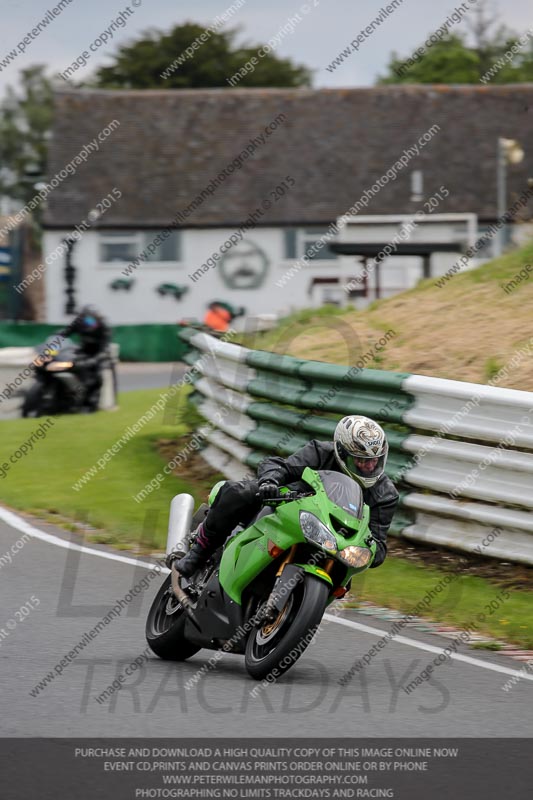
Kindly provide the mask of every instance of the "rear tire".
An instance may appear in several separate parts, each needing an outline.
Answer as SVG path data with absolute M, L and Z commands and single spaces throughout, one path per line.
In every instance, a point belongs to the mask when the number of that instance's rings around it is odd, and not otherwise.
M 245 655 L 245 666 L 251 677 L 257 680 L 262 680 L 270 674 L 277 678 L 291 668 L 308 646 L 323 617 L 329 594 L 330 585 L 313 575 L 305 574 L 304 580 L 300 582 L 288 599 L 287 603 L 276 621 L 273 625 L 264 625 L 251 631 L 247 641 Z
M 173 594 L 171 587 L 171 578 L 169 574 L 157 593 L 148 614 L 145 632 L 148 645 L 155 654 L 164 660 L 183 661 L 197 653 L 201 648 L 189 642 L 184 635 L 184 629 L 186 618 L 186 613 Z

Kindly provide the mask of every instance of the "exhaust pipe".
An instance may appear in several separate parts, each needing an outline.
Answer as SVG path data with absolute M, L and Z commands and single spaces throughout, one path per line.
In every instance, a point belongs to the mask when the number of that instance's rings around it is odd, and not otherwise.
M 174 552 L 182 552 L 184 555 L 188 549 L 190 531 L 192 519 L 194 511 L 194 499 L 190 494 L 182 493 L 174 497 L 171 502 L 170 508 L 166 552 L 167 557 Z
M 190 531 L 194 508 L 194 499 L 190 494 L 182 493 L 174 497 L 171 501 L 166 549 L 167 565 L 171 570 L 171 586 L 174 594 L 197 629 L 201 630 L 195 618 L 191 599 L 180 586 L 178 572 L 172 568 L 172 563 L 179 552 L 186 553 L 188 549 Z M 174 557 L 169 558 L 170 554 Z
M 171 585 L 174 595 L 181 604 L 184 610 L 196 628 L 200 631 L 201 629 L 195 617 L 194 612 L 193 603 L 191 599 L 181 587 L 179 583 L 179 574 L 175 569 L 171 569 Z

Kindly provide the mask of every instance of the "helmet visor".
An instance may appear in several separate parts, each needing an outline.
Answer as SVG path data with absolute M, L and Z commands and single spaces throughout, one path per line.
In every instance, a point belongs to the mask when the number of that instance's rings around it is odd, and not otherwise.
M 348 451 L 340 442 L 337 446 L 339 457 L 342 461 L 348 473 L 354 478 L 371 479 L 378 478 L 383 472 L 387 457 L 387 451 L 383 452 L 380 456 L 360 455 L 355 456 Z
M 82 319 L 82 323 L 83 327 L 87 330 L 92 330 L 98 327 L 98 320 L 92 315 L 84 315 Z

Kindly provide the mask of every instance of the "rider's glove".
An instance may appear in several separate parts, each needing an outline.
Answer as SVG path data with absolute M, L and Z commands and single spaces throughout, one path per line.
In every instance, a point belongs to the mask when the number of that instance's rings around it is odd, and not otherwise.
M 270 480 L 266 480 L 258 486 L 258 496 L 264 501 L 270 499 L 277 498 L 279 495 L 279 487 L 274 481 Z

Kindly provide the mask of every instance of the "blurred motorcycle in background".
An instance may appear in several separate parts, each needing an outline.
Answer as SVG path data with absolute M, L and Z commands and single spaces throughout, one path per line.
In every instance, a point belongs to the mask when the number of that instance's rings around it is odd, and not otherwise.
M 26 392 L 22 406 L 22 417 L 35 417 L 66 413 L 89 413 L 97 410 L 99 398 L 90 397 L 91 387 L 87 385 L 86 377 L 90 360 L 73 341 L 67 338 L 58 345 L 56 340 L 48 341 L 36 348 L 36 356 L 33 362 L 34 370 L 34 380 Z M 102 368 L 111 367 L 111 355 L 107 352 L 98 357 Z M 115 394 L 115 385 L 112 390 Z

